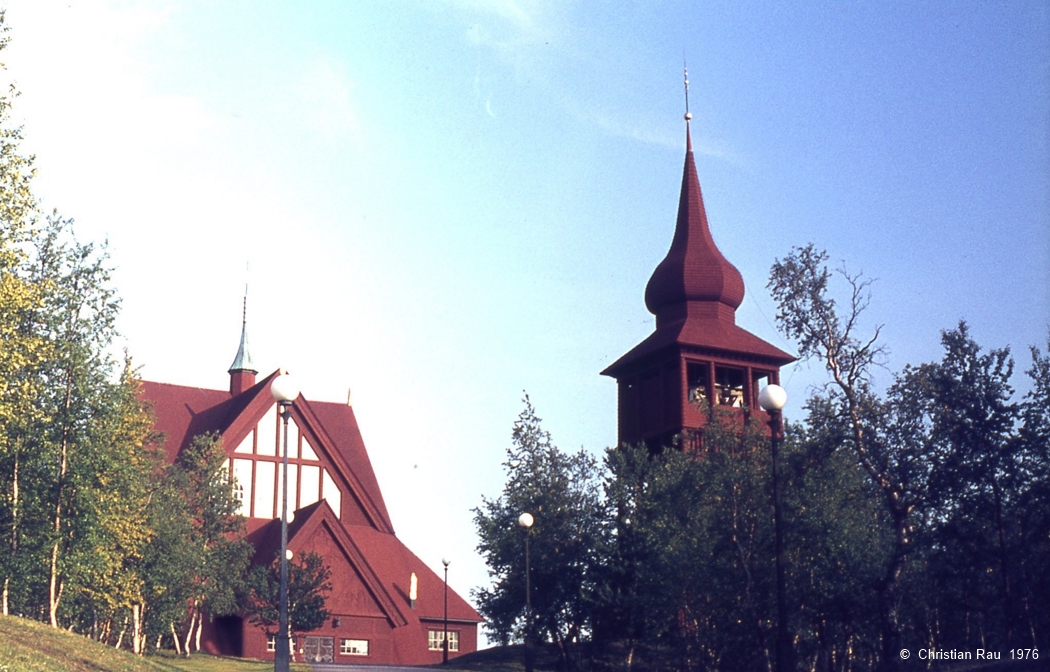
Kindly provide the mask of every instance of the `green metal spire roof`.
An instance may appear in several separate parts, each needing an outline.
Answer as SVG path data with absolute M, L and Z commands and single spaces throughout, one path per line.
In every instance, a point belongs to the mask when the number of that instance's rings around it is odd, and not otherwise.
M 259 373 L 254 367 L 250 355 L 247 335 L 246 318 L 246 297 L 245 295 L 244 306 L 244 310 L 242 318 L 242 331 L 240 339 L 240 343 L 234 360 L 227 373 L 232 373 L 236 371 L 248 371 L 252 373 Z

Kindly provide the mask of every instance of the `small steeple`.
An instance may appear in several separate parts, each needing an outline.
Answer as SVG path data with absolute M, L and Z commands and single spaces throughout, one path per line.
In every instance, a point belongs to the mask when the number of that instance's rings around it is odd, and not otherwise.
M 246 320 L 247 285 L 246 286 L 242 314 L 242 331 L 239 346 L 235 358 L 228 372 L 230 376 L 230 395 L 236 395 L 254 386 L 257 371 L 253 366 L 250 355 L 247 335 Z
M 721 253 L 713 240 L 708 223 L 692 149 L 690 129 L 691 114 L 688 109 L 688 73 L 685 69 L 686 133 L 686 153 L 676 229 L 670 250 L 651 276 L 645 292 L 646 307 L 657 317 L 657 325 L 675 323 L 690 317 L 710 318 L 735 324 L 735 311 L 744 298 L 744 285 L 741 274 Z

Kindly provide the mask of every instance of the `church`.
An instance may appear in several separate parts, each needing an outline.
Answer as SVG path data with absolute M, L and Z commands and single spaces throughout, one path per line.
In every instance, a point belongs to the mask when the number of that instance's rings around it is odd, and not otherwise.
M 326 625 L 294 642 L 298 660 L 416 665 L 442 662 L 445 582 L 397 539 L 350 404 L 311 401 L 300 395 L 292 406 L 289 433 L 289 549 L 294 553 L 319 552 L 331 570 L 333 590 L 325 605 L 332 614 Z M 703 405 L 736 408 L 768 418 L 756 402 L 762 386 L 779 383 L 779 369 L 796 358 L 736 325 L 735 314 L 745 295 L 742 276 L 717 248 L 706 217 L 686 113 L 686 152 L 676 226 L 669 252 L 651 276 L 645 292 L 646 307 L 657 317 L 654 332 L 601 373 L 617 380 L 619 444 L 645 443 L 654 451 L 679 441 L 682 450 L 693 450 L 691 432 L 706 423 Z M 170 461 L 200 433 L 218 432 L 228 453 L 228 469 L 258 564 L 268 562 L 280 546 L 280 420 L 270 387 L 279 370 L 258 381 L 248 351 L 246 328 L 242 328 L 240 346 L 230 370 L 229 390 L 213 390 L 143 381 L 143 397 L 152 402 Z M 206 624 L 201 648 L 213 653 L 272 660 L 275 644 L 274 634 L 240 616 L 225 616 Z M 449 589 L 447 606 L 450 657 L 477 650 L 477 627 L 484 619 L 462 598 Z
M 288 431 L 288 511 L 288 549 L 297 557 L 310 551 L 320 554 L 331 571 L 332 591 L 327 595 L 326 608 L 331 614 L 324 626 L 294 641 L 295 661 L 416 665 L 442 662 L 446 601 L 445 580 L 421 561 L 396 536 L 351 405 L 310 400 L 300 395 L 292 405 Z M 157 431 L 164 433 L 167 458 L 170 462 L 201 433 L 217 432 L 228 455 L 228 470 L 257 564 L 268 564 L 280 550 L 281 471 L 280 418 L 270 387 L 279 370 L 258 381 L 248 350 L 246 327 L 242 327 L 240 346 L 231 367 L 229 390 L 216 390 L 142 381 L 142 397 L 153 404 Z M 254 625 L 242 614 L 205 619 L 201 648 L 208 653 L 274 660 L 276 630 Z M 447 592 L 447 611 L 449 657 L 471 652 L 477 649 L 477 627 L 483 620 L 474 608 L 452 590 Z

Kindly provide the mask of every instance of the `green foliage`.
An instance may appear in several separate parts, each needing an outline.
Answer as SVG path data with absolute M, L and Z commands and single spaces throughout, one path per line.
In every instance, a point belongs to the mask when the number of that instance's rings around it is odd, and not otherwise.
M 1046 619 L 1038 616 L 1035 567 L 1047 565 L 1045 537 L 1047 504 L 1037 493 L 1045 490 L 1046 450 L 1027 438 L 1038 433 L 1041 411 L 1014 400 L 1010 381 L 1014 364 L 1007 348 L 984 352 L 970 336 L 968 326 L 962 321 L 957 328 L 943 333 L 944 356 L 940 362 L 907 367 L 889 393 L 895 405 L 922 409 L 922 430 L 913 432 L 915 443 L 924 449 L 924 458 L 932 464 L 929 493 L 921 508 L 922 520 L 915 533 L 921 544 L 921 563 L 910 580 L 927 594 L 919 596 L 924 610 L 911 616 L 918 636 L 932 638 L 946 626 L 966 633 L 967 644 L 1005 647 L 1034 646 L 1039 632 L 1047 632 Z M 1041 365 L 1039 351 L 1033 351 L 1034 371 Z M 1028 399 L 1038 394 L 1040 382 L 1036 380 Z
M 771 472 L 768 432 L 754 422 L 745 422 L 740 410 L 709 409 L 709 422 L 699 431 L 701 452 L 687 453 L 671 447 L 653 455 L 644 445 L 607 451 L 606 496 L 615 512 L 615 545 L 607 585 L 610 609 L 602 615 L 601 637 L 627 640 L 631 657 L 638 642 L 651 650 L 658 643 L 673 655 L 679 669 L 703 669 L 719 666 L 721 660 L 732 659 L 739 669 L 757 669 L 768 663 L 772 644 L 773 546 Z
M 869 300 L 869 282 L 844 272 L 829 273 L 826 254 L 810 246 L 798 248 L 772 268 L 770 286 L 778 303 L 778 323 L 798 343 L 801 355 L 820 360 L 829 374 L 829 386 L 809 399 L 807 424 L 800 438 L 805 451 L 822 450 L 832 459 L 846 446 L 868 479 L 866 496 L 857 498 L 851 510 L 867 501 L 871 522 L 855 521 L 868 534 L 854 537 L 843 560 L 859 580 L 843 600 L 831 600 L 818 610 L 829 617 L 814 632 L 817 636 L 804 651 L 818 665 L 829 665 L 849 652 L 854 662 L 888 668 L 901 665 L 897 653 L 902 646 L 943 648 L 1037 646 L 1050 634 L 1046 616 L 1034 606 L 1046 588 L 1047 551 L 1047 379 L 1050 367 L 1038 349 L 1033 348 L 1032 389 L 1021 403 L 1015 401 L 1010 381 L 1014 365 L 1008 349 L 981 350 L 964 322 L 942 334 L 944 353 L 941 361 L 905 367 L 882 396 L 871 389 L 870 370 L 882 362 L 877 330 L 868 341 L 854 336 Z M 862 618 L 873 594 L 877 596 L 881 647 L 861 653 L 852 642 L 875 639 Z M 845 280 L 847 300 L 842 315 L 833 296 L 832 280 Z M 803 566 L 820 570 L 822 584 L 834 585 L 832 567 L 811 561 Z M 799 492 L 801 512 L 808 511 L 801 493 L 813 492 L 811 485 Z M 813 520 L 817 524 L 830 519 L 830 510 Z M 828 612 L 837 602 L 850 611 Z M 812 527 L 800 528 L 808 543 Z
M 188 654 L 193 648 L 204 618 L 233 613 L 238 608 L 251 555 L 251 547 L 243 538 L 243 519 L 237 513 L 237 503 L 226 470 L 227 458 L 219 436 L 207 433 L 194 438 L 164 473 L 151 516 L 157 534 L 146 552 L 145 562 L 149 569 L 146 590 L 155 601 L 156 614 L 147 628 L 147 632 L 160 634 L 186 619 L 186 604 L 190 606 L 182 643 L 183 651 Z
M 494 585 L 473 593 L 493 635 L 502 643 L 523 638 L 526 626 L 525 563 L 525 534 L 529 534 L 533 625 L 529 639 L 556 641 L 568 655 L 568 645 L 581 639 L 589 628 L 594 597 L 598 555 L 605 542 L 605 515 L 595 459 L 585 453 L 565 454 L 554 445 L 526 395 L 525 407 L 513 427 L 512 446 L 507 449 L 504 465 L 508 477 L 500 498 L 484 500 L 474 511 L 479 538 L 478 550 L 486 560 Z M 535 523 L 528 532 L 517 525 L 519 515 L 526 512 L 533 514 Z
M 325 608 L 326 596 L 332 590 L 330 568 L 324 564 L 322 556 L 309 551 L 288 563 L 288 586 L 289 626 L 292 635 L 314 630 L 324 625 L 330 614 Z M 279 623 L 280 558 L 265 566 L 254 566 L 248 576 L 246 608 L 253 623 L 274 627 Z

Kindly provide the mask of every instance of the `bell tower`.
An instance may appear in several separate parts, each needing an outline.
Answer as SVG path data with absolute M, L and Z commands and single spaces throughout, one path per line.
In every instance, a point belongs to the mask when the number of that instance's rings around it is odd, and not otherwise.
M 704 402 L 711 406 L 749 408 L 760 414 L 758 392 L 764 384 L 779 383 L 779 368 L 796 359 L 735 324 L 735 312 L 743 300 L 745 289 L 741 274 L 722 254 L 713 240 L 705 211 L 691 143 L 687 97 L 686 128 L 686 154 L 675 233 L 668 253 L 653 272 L 645 291 L 645 305 L 656 318 L 656 329 L 652 334 L 602 372 L 618 381 L 618 432 L 620 444 L 646 443 L 653 450 L 670 445 L 675 437 L 704 425 L 707 416 L 697 408 Z

